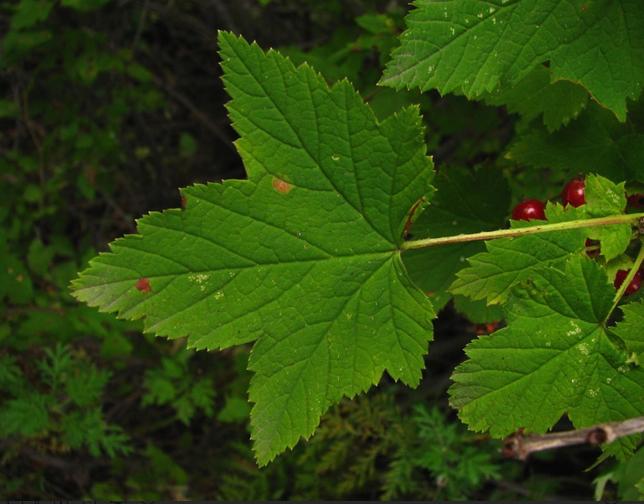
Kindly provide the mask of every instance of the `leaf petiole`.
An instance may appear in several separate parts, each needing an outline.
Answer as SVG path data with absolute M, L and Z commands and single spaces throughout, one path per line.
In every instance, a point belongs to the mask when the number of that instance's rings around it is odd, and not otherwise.
M 525 235 L 579 228 L 590 227 L 604 226 L 629 223 L 633 225 L 639 225 L 644 217 L 644 213 L 623 215 L 622 214 L 591 219 L 576 220 L 572 221 L 539 225 L 512 229 L 505 229 L 468 234 L 462 234 L 446 237 L 430 238 L 406 241 L 398 248 L 402 251 L 445 244 L 494 239 L 508 237 L 513 237 Z
M 627 288 L 639 270 L 641 265 L 644 261 L 644 243 L 642 243 L 639 252 L 631 269 L 619 288 L 616 293 L 613 304 L 609 312 L 609 318 L 612 313 L 616 307 L 623 296 Z

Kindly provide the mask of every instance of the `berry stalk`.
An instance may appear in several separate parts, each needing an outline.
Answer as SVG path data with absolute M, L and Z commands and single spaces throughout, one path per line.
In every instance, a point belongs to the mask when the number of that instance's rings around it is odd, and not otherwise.
M 644 261 L 644 243 L 641 244 L 639 252 L 631 269 L 629 273 L 626 277 L 617 291 L 612 305 L 608 316 L 610 316 L 616 307 L 623 296 L 626 290 L 635 276 L 639 270 L 641 266 Z
M 644 213 L 636 214 L 621 214 L 612 216 L 589 219 L 571 221 L 559 223 L 549 223 L 526 227 L 513 229 L 506 229 L 468 234 L 462 234 L 446 237 L 430 238 L 406 241 L 399 248 L 400 251 L 422 248 L 452 243 L 457 243 L 473 241 L 488 240 L 506 237 L 510 237 L 579 228 L 605 226 L 629 223 L 632 225 L 644 225 Z

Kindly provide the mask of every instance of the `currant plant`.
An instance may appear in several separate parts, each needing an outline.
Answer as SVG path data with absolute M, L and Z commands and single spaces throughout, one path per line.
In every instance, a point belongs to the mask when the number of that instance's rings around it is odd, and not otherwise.
M 540 200 L 531 199 L 520 203 L 515 206 L 512 212 L 512 219 L 517 220 L 524 220 L 528 221 L 532 219 L 541 220 L 545 220 L 545 206 Z
M 127 319 L 144 318 L 145 331 L 170 338 L 186 337 L 191 348 L 213 350 L 253 342 L 249 365 L 252 438 L 258 463 L 264 466 L 279 453 L 312 435 L 326 410 L 345 396 L 353 397 L 378 383 L 384 372 L 410 386 L 419 385 L 435 313 L 453 297 L 470 311 L 495 310 L 506 317 L 508 326 L 466 346 L 467 360 L 454 372 L 450 401 L 468 427 L 500 438 L 520 429 L 543 434 L 566 413 L 577 428 L 644 415 L 644 372 L 641 367 L 643 304 L 638 298 L 625 305 L 624 294 L 644 261 L 641 234 L 644 213 L 625 213 L 631 182 L 644 182 L 644 120 L 627 110 L 627 101 L 639 98 L 644 80 L 644 6 L 637 0 L 587 2 L 580 0 L 495 0 L 488 2 L 419 0 L 407 18 L 408 25 L 380 83 L 384 85 L 456 92 L 519 112 L 526 122 L 505 157 L 535 168 L 548 165 L 562 181 L 580 171 L 585 174 L 583 205 L 548 203 L 539 218 L 514 220 L 506 227 L 510 199 L 507 181 L 498 167 L 444 170 L 435 180 L 418 107 L 408 107 L 380 122 L 346 80 L 330 87 L 307 63 L 297 67 L 273 49 L 267 52 L 229 33 L 220 33 L 219 40 L 231 119 L 240 137 L 236 143 L 249 178 L 183 188 L 184 208 L 151 213 L 138 221 L 139 234 L 115 240 L 109 253 L 100 254 L 73 284 L 76 298 Z M 566 161 L 587 142 L 590 150 L 611 144 L 593 160 L 606 159 L 605 167 Z M 606 452 L 626 460 L 640 440 L 631 435 L 606 446 Z M 593 124 L 601 125 L 594 139 L 574 139 Z M 631 270 L 616 291 L 613 282 L 618 270 Z M 600 255 L 590 258 L 586 241 L 596 240 Z M 549 151 L 546 160 L 536 160 L 540 151 Z
M 578 207 L 585 204 L 585 180 L 580 177 L 573 179 L 565 185 L 562 194 L 562 201 L 564 206 L 569 204 L 575 207 Z

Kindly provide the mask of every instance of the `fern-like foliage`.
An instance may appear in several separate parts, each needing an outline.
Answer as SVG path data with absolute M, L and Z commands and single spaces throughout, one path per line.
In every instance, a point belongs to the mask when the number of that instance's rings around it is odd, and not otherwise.
M 151 369 L 146 372 L 144 384 L 147 390 L 143 397 L 142 406 L 155 405 L 169 405 L 175 410 L 177 418 L 187 426 L 199 408 L 210 418 L 214 413 L 214 401 L 216 394 L 212 380 L 207 378 L 199 379 L 189 372 L 188 361 L 192 353 L 186 350 L 178 353 L 171 358 L 163 358 L 160 368 Z
M 11 437 L 17 444 L 28 438 L 39 441 L 53 451 L 60 452 L 85 449 L 95 458 L 105 454 L 110 457 L 131 452 L 129 437 L 120 426 L 108 424 L 104 418 L 101 402 L 105 388 L 111 376 L 111 372 L 99 369 L 82 353 L 75 354 L 67 345 L 58 344 L 54 347 L 44 349 L 43 358 L 37 361 L 30 372 L 36 374 L 28 380 L 15 357 L 8 355 L 0 358 L 0 397 L 5 399 L 0 405 L 0 436 Z

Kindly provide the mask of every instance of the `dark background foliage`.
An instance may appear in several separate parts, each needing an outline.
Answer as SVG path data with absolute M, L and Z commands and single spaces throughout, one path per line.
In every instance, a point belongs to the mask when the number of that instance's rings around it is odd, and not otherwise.
M 450 305 L 440 313 L 424 379 L 416 391 L 397 386 L 388 379 L 368 394 L 330 409 L 314 437 L 260 471 L 253 462 L 248 429 L 246 346 L 215 353 L 183 351 L 184 342 L 159 340 L 141 333 L 142 324 L 122 322 L 76 303 L 69 294 L 68 283 L 110 240 L 135 231 L 135 219 L 145 213 L 180 206 L 179 186 L 245 176 L 233 143 L 236 137 L 227 117 L 217 54 L 217 30 L 229 30 L 286 53 L 298 64 L 307 60 L 331 82 L 348 76 L 381 118 L 411 102 L 420 103 L 427 125 L 427 143 L 438 167 L 451 163 L 469 167 L 497 159 L 512 133 L 515 121 L 503 111 L 454 97 L 400 93 L 374 86 L 403 26 L 406 2 L 354 0 L 164 0 L 13 0 L 0 4 L 0 292 L 0 493 L 9 500 L 108 499 L 146 500 L 429 499 L 591 499 L 596 472 L 584 473 L 598 452 L 585 448 L 536 456 L 528 463 L 505 461 L 498 455 L 499 442 L 466 431 L 446 404 L 446 391 L 453 368 L 463 358 L 462 347 L 479 332 L 491 331 L 498 321 L 476 325 L 460 317 Z

